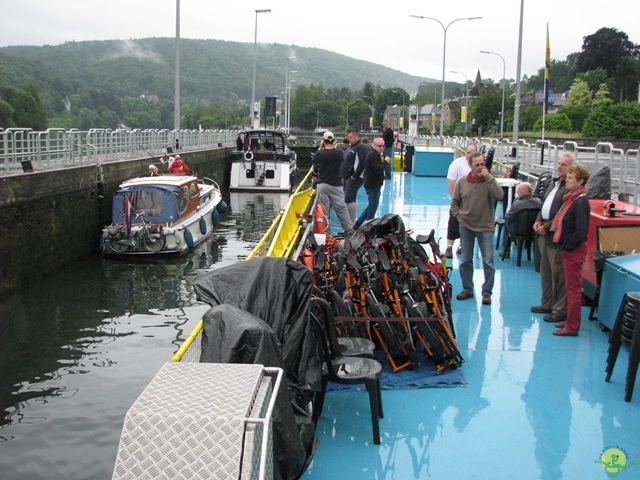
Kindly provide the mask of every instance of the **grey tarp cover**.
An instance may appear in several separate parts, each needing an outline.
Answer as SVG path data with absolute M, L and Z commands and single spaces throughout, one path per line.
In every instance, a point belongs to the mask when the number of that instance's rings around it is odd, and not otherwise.
M 321 388 L 322 362 L 313 332 L 309 311 L 309 302 L 312 290 L 312 272 L 302 264 L 285 258 L 268 257 L 247 260 L 208 272 L 195 278 L 193 283 L 198 299 L 214 306 L 223 304 L 239 308 L 262 320 L 273 330 L 281 351 L 293 412 L 295 416 L 300 439 L 306 452 L 305 465 L 311 459 L 317 440 L 311 418 L 306 409 L 312 394 Z M 225 343 L 235 344 L 235 349 L 245 349 L 246 343 L 227 337 Z M 240 351 L 230 350 L 225 353 L 231 358 L 248 354 Z M 258 354 L 265 351 L 256 350 L 255 358 L 251 363 L 264 363 Z M 210 358 L 205 346 L 203 341 L 202 359 Z M 286 452 L 293 456 L 295 452 Z M 282 478 L 296 478 L 286 476 Z
M 595 163 L 588 166 L 590 173 L 590 177 L 586 185 L 587 193 L 587 197 L 591 199 L 611 199 L 611 180 L 610 169 L 607 165 L 600 163 Z

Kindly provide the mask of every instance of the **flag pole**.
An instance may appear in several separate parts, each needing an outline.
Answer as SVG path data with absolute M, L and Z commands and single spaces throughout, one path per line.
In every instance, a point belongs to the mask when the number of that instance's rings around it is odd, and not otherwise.
M 550 93 L 550 64 L 551 60 L 550 55 L 550 46 L 549 33 L 548 22 L 546 28 L 546 48 L 545 65 L 544 88 L 543 112 L 542 123 L 542 140 L 546 139 L 545 138 L 546 116 L 548 112 L 549 99 Z

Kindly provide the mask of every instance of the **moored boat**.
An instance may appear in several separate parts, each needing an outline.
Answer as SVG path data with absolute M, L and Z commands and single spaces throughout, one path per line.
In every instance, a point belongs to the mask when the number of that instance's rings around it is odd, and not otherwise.
M 110 255 L 153 254 L 181 254 L 193 248 L 209 236 L 218 222 L 220 214 L 225 214 L 228 205 L 222 200 L 220 188 L 216 182 L 208 178 L 200 179 L 191 175 L 173 175 L 167 174 L 130 179 L 121 184 L 113 197 L 112 223 L 104 228 L 100 240 L 100 249 L 102 253 Z
M 297 168 L 296 161 L 296 153 L 289 149 L 287 135 L 283 132 L 277 130 L 263 129 L 251 129 L 239 133 L 236 142 L 236 148 L 231 157 L 231 167 L 230 190 L 259 191 L 289 191 L 294 182 Z

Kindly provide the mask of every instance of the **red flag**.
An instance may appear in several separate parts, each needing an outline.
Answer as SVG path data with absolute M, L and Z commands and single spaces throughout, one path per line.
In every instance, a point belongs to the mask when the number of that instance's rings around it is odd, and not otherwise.
M 125 194 L 124 197 L 124 208 L 123 206 L 124 220 L 127 237 L 129 237 L 131 230 L 133 211 L 133 209 L 129 199 L 129 196 Z

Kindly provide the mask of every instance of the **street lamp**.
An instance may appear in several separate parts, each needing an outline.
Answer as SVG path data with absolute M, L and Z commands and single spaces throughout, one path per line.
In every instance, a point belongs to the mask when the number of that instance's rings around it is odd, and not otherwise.
M 504 115 L 505 93 L 505 85 L 506 63 L 503 57 L 499 54 L 494 52 L 486 51 L 480 51 L 480 53 L 487 54 L 496 55 L 502 59 L 503 65 L 502 88 L 502 105 L 501 109 L 500 130 L 500 137 L 502 138 L 504 131 Z
M 466 94 L 465 103 L 466 112 L 464 125 L 465 123 L 465 132 L 467 129 L 467 125 L 468 121 L 467 119 L 468 111 L 469 89 L 469 80 L 467 76 L 463 73 L 458 71 L 453 71 L 452 69 L 451 73 L 454 73 L 462 75 L 465 77 Z
M 292 84 L 296 81 L 290 77 L 289 80 L 288 96 L 287 103 L 288 103 L 287 108 L 288 115 L 287 120 L 286 130 L 288 135 L 290 130 L 291 116 L 291 98 Z M 297 71 L 291 71 L 290 74 L 293 73 L 297 73 Z
M 439 131 L 440 136 L 443 136 L 444 130 L 444 103 L 445 87 L 446 45 L 447 31 L 450 26 L 457 21 L 482 19 L 484 17 L 471 17 L 459 18 L 451 21 L 446 26 L 439 20 L 435 18 L 426 16 L 410 15 L 411 18 L 432 20 L 438 23 L 443 29 L 444 36 L 443 49 L 442 74 L 441 99 L 440 133 Z
M 399 126 L 401 130 L 403 129 L 404 125 L 404 115 L 403 117 L 404 103 L 405 105 L 404 98 L 405 98 L 403 92 L 397 91 L 392 91 L 392 93 L 398 93 L 402 95 L 402 103 L 401 112 L 400 112 L 402 120 L 400 121 L 399 119 Z
M 263 13 L 270 13 L 272 9 L 255 9 L 255 22 L 254 45 L 254 50 L 253 73 L 252 94 L 251 101 L 252 123 L 252 128 L 259 128 L 255 124 L 255 98 L 256 76 L 257 50 L 257 34 L 258 14 Z M 259 116 L 258 121 L 259 123 Z
M 315 104 L 316 106 L 316 130 L 318 130 L 319 126 L 319 103 L 317 102 L 310 102 L 311 104 Z
M 174 130 L 180 130 L 180 117 L 181 113 L 180 108 L 180 0 L 176 0 L 176 37 L 175 60 L 174 87 Z
M 370 106 L 372 112 L 371 119 L 371 123 L 370 127 L 372 130 L 373 126 L 373 123 L 375 115 L 375 100 L 373 97 L 369 96 L 364 96 L 363 94 L 363 98 L 368 98 L 372 100 L 372 105 L 369 105 L 369 108 Z
M 347 103 L 346 104 L 346 113 L 345 128 L 348 132 L 349 128 L 348 116 L 349 108 L 349 101 L 344 99 L 339 99 L 339 101 Z
M 289 71 L 289 62 L 296 59 L 296 56 L 286 57 L 286 70 L 285 81 L 284 104 L 284 110 L 285 116 L 284 125 L 285 131 L 288 135 L 288 129 L 289 121 L 288 123 L 289 115 L 289 104 L 288 100 L 289 96 L 289 88 L 290 74 L 296 71 Z

